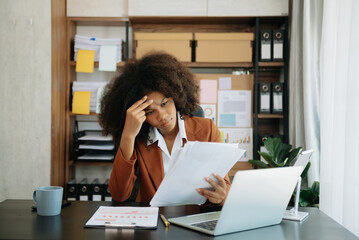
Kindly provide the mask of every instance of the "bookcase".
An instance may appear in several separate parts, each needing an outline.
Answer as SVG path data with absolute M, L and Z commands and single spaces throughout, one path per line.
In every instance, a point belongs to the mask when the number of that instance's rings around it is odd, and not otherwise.
M 135 42 L 134 33 L 156 32 L 177 33 L 191 32 L 206 33 L 255 33 L 255 39 L 253 42 L 253 60 L 246 62 L 184 62 L 194 73 L 230 73 L 238 71 L 247 71 L 253 73 L 254 79 L 252 106 L 253 112 L 253 158 L 258 160 L 259 140 L 258 135 L 282 135 L 285 142 L 288 142 L 288 91 L 287 87 L 288 77 L 288 17 L 133 17 L 129 18 L 105 17 L 67 17 L 67 49 L 66 53 L 67 65 L 65 80 L 66 84 L 66 125 L 64 129 L 66 145 L 65 156 L 63 160 L 64 174 L 63 182 L 59 184 L 65 186 L 68 181 L 76 177 L 76 167 L 85 165 L 95 167 L 112 166 L 112 162 L 78 162 L 74 161 L 75 152 L 73 135 L 75 130 L 76 121 L 79 116 L 71 112 L 72 83 L 78 80 L 77 75 L 75 71 L 76 63 L 73 59 L 73 49 L 74 39 L 79 27 L 95 26 L 109 29 L 104 31 L 117 31 L 117 28 L 124 32 L 125 37 L 124 56 L 123 61 L 117 64 L 118 70 L 123 66 L 130 56 L 136 57 L 136 48 L 130 46 L 135 46 Z M 260 44 L 259 37 L 260 29 L 284 29 L 285 33 L 284 44 L 284 61 L 279 61 L 259 62 L 259 50 Z M 282 82 L 284 86 L 283 105 L 283 113 L 279 114 L 260 114 L 258 111 L 258 101 L 259 97 L 258 93 L 257 84 L 262 82 Z M 237 170 L 251 168 L 248 163 L 243 163 L 235 169 L 229 174 L 233 174 Z M 91 113 L 90 118 L 96 122 L 97 114 Z M 95 62 L 95 69 L 99 64 Z
M 76 174 L 76 168 L 83 166 L 96 167 L 94 168 L 112 167 L 112 162 L 106 161 L 76 161 L 77 156 L 76 149 L 77 144 L 75 136 L 79 130 L 79 122 L 96 123 L 98 115 L 91 112 L 89 116 L 73 114 L 72 111 L 72 86 L 74 81 L 85 81 L 88 79 L 94 81 L 109 81 L 118 73 L 99 72 L 98 69 L 99 63 L 95 61 L 94 68 L 94 74 L 82 73 L 76 73 L 76 63 L 74 60 L 74 43 L 75 35 L 78 34 L 88 36 L 105 37 L 121 37 L 124 41 L 122 61 L 117 64 L 117 69 L 119 70 L 129 58 L 129 22 L 127 18 L 109 17 L 67 17 L 67 47 L 66 51 L 67 65 L 65 82 L 66 80 L 66 119 L 65 134 L 66 148 L 64 163 L 64 178 L 62 184 L 65 186 L 67 182 L 77 177 Z

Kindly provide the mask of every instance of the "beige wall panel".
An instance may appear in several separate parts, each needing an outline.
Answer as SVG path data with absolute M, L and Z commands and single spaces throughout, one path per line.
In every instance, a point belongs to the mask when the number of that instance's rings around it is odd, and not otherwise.
M 28 1 L 24 0 L 1 0 L 0 15 L 0 50 L 1 54 L 0 61 L 0 120 L 1 124 L 0 131 L 0 202 L 6 199 L 31 199 L 35 188 L 44 185 L 50 185 L 51 143 L 51 1 L 45 0 Z
M 81 17 L 128 17 L 127 9 L 128 11 L 128 0 L 67 0 L 67 16 L 72 17 L 78 16 Z
M 208 0 L 208 16 L 288 16 L 289 10 L 289 1 L 287 0 L 235 0 Z
M 207 0 L 173 0 L 129 0 L 128 5 L 128 15 L 131 16 L 207 16 Z

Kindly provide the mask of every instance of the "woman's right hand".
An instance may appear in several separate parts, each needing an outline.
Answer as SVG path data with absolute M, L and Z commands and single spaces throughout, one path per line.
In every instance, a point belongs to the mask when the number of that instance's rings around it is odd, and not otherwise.
M 146 114 L 144 110 L 154 101 L 152 99 L 148 100 L 147 101 L 147 96 L 144 96 L 144 97 L 136 102 L 130 107 L 127 109 L 125 123 L 122 135 L 135 139 L 135 138 L 138 134 L 141 128 L 143 123 L 146 119 Z
M 120 147 L 122 154 L 125 159 L 130 160 L 133 154 L 134 149 L 134 145 L 135 139 L 139 132 L 141 128 L 143 123 L 146 119 L 146 115 L 145 110 L 153 101 L 153 99 L 147 100 L 147 96 L 145 96 L 136 102 L 130 107 L 127 109 L 125 123 L 121 138 Z

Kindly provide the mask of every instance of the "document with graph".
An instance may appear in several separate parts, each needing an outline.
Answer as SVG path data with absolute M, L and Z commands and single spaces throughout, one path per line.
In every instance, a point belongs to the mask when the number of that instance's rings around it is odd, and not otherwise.
M 120 206 L 116 207 L 100 206 L 90 219 L 89 219 L 85 225 L 86 228 L 144 228 L 153 229 L 157 228 L 158 216 L 159 211 L 158 207 L 124 207 Z

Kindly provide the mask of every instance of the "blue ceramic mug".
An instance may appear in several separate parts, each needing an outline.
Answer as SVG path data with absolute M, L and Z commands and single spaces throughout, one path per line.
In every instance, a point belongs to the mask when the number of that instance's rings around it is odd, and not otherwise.
M 46 186 L 44 187 L 40 187 L 36 189 L 33 193 L 33 199 L 36 205 L 37 209 L 37 214 L 41 216 L 52 216 L 59 215 L 61 211 L 62 202 L 63 194 L 63 189 L 62 187 L 54 186 Z

